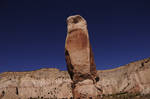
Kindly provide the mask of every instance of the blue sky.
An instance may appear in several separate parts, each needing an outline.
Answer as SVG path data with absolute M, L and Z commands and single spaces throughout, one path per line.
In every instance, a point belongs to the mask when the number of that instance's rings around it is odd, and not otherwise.
M 150 2 L 145 0 L 127 0 L 123 1 L 109 0 L 61 0 L 11 0 L 1 0 L 0 3 L 0 72 L 11 71 L 18 71 L 35 70 L 41 68 L 58 68 L 62 70 L 66 70 L 66 65 L 64 55 L 64 50 L 65 40 L 67 33 L 67 29 L 66 18 L 71 15 L 78 14 L 84 17 L 87 21 L 88 25 L 88 29 L 90 37 L 90 40 L 94 54 L 97 69 L 108 69 L 115 68 L 128 63 L 149 57 L 150 55 L 149 51 L 150 51 L 150 15 Z

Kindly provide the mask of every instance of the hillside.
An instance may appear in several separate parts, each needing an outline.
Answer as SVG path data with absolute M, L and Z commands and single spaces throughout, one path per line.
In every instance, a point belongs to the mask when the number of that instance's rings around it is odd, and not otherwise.
M 53 68 L 45 68 L 38 70 L 34 71 L 22 72 L 5 72 L 1 74 L 0 75 L 0 99 L 19 99 L 38 98 L 68 98 L 68 99 L 72 97 L 71 80 L 69 76 L 67 71 L 61 71 L 57 69 Z M 109 70 L 98 71 L 98 74 L 100 78 L 100 82 L 97 82 L 96 86 L 102 90 L 103 90 L 103 94 L 108 95 L 108 94 L 129 93 L 133 94 L 131 93 L 149 94 L 150 92 L 150 76 L 149 78 L 150 72 L 150 58 L 130 63 L 124 66 L 115 69 Z

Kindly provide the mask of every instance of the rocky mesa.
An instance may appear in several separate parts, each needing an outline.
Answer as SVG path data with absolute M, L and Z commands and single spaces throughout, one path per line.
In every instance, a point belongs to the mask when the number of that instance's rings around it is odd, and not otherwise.
M 56 99 L 65 98 L 72 99 L 73 95 L 72 94 L 72 89 L 71 85 L 72 81 L 67 71 L 61 71 L 57 69 L 53 68 L 46 68 L 34 71 L 22 72 L 5 72 L 1 74 L 0 75 L 0 99 L 19 99 L 40 98 L 58 98 Z M 102 90 L 105 95 L 109 94 L 126 93 L 124 92 L 132 93 L 149 94 L 150 92 L 150 57 L 146 59 L 130 63 L 124 66 L 122 66 L 118 68 L 110 70 L 98 70 L 98 75 L 100 79 L 97 83 L 96 86 Z

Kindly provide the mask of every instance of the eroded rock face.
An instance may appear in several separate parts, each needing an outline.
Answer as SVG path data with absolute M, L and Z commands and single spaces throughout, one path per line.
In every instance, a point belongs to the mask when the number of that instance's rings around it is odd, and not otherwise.
M 28 99 L 32 98 L 39 99 L 45 98 L 43 99 L 56 99 L 69 98 L 73 97 L 72 95 L 71 82 L 72 82 L 67 72 L 61 71 L 60 71 L 57 69 L 52 68 L 50 69 L 42 69 L 34 71 L 28 72 L 8 72 L 1 74 L 0 75 L 0 99 Z
M 98 78 L 96 70 L 96 66 L 94 62 L 94 59 L 89 40 L 89 37 L 87 28 L 87 24 L 84 18 L 79 15 L 74 15 L 76 16 L 72 16 L 68 17 L 67 21 L 68 27 L 67 25 L 68 30 L 67 37 L 66 36 L 65 53 L 66 61 L 68 69 L 68 71 L 72 80 L 73 80 L 73 94 L 75 99 L 81 98 L 79 99 L 92 97 L 93 98 L 98 96 L 99 94 L 100 96 L 100 90 L 97 89 L 95 85 L 97 79 L 97 82 L 99 78 Z M 80 84 L 81 83 L 83 84 Z M 88 86 L 90 87 L 87 87 Z
M 99 77 L 102 79 L 96 84 L 103 90 L 103 94 L 108 94 L 125 93 L 129 93 L 133 94 L 137 93 L 144 94 L 150 94 L 150 76 L 149 78 L 150 72 L 150 58 L 149 58 L 135 62 L 133 62 L 124 66 L 122 66 L 118 68 L 110 70 L 100 71 L 99 72 Z
M 24 99 L 37 98 L 41 98 L 60 99 L 64 98 L 73 99 L 71 98 L 72 96 L 73 98 L 71 85 L 72 81 L 67 71 L 60 71 L 57 69 L 50 68 L 48 69 L 42 69 L 34 71 L 24 72 L 7 72 L 0 74 L 0 99 Z M 124 93 L 126 92 L 135 94 L 136 93 L 145 94 L 149 94 L 150 92 L 150 58 L 149 58 L 142 60 L 128 64 L 124 66 L 111 70 L 98 71 L 98 75 L 101 79 L 96 83 L 96 86 L 102 90 L 104 95 L 111 94 Z M 92 81 L 87 79 L 82 82 L 78 83 L 80 87 L 79 88 L 80 90 L 84 89 L 84 87 L 88 87 L 93 88 L 93 83 Z M 83 92 L 89 91 L 91 91 L 87 93 L 92 94 L 96 94 L 94 91 L 94 93 L 90 90 L 87 90 Z M 82 84 L 85 84 L 85 86 L 82 86 Z

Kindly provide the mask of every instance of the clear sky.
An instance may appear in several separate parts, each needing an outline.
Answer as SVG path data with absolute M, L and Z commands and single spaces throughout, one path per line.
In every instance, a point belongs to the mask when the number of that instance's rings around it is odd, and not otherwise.
M 109 69 L 117 67 L 138 60 L 149 57 L 150 55 L 150 4 L 149 0 L 91 0 L 0 0 L 0 72 L 11 71 L 20 71 L 33 70 L 45 67 L 52 68 L 58 68 L 62 70 L 66 70 L 66 65 L 65 61 L 64 52 L 65 39 L 67 34 L 66 19 L 69 15 L 79 14 L 87 20 L 89 33 L 96 64 L 97 69 Z

